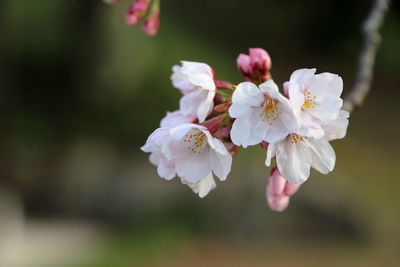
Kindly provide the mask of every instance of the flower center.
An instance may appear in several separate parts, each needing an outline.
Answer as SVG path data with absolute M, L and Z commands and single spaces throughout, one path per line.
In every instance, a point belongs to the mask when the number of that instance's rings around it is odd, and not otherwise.
M 315 108 L 315 107 L 317 104 L 316 100 L 316 96 L 312 96 L 311 92 L 307 91 L 304 95 L 304 102 L 303 107 L 306 108 Z
M 207 141 L 207 137 L 203 132 L 199 131 L 198 131 L 194 133 L 189 133 L 185 135 L 185 137 L 183 141 L 188 144 L 187 149 L 196 154 L 200 154 L 203 150 Z
M 266 121 L 271 126 L 273 123 L 273 121 L 277 120 L 282 112 L 280 112 L 278 108 L 273 99 L 269 99 L 264 103 L 262 112 L 258 114 L 260 116 L 262 121 Z
M 306 140 L 308 137 L 301 136 L 297 134 L 292 134 L 288 135 L 290 136 L 291 143 L 293 144 L 297 144 L 299 142 Z

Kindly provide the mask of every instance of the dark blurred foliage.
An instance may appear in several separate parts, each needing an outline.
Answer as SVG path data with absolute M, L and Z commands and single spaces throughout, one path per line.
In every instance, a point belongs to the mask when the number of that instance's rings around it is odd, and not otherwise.
M 161 220 L 188 226 L 196 232 L 216 233 L 231 236 L 290 238 L 291 233 L 303 234 L 319 242 L 333 238 L 367 241 L 373 239 L 368 231 L 375 221 L 364 224 L 359 221 L 375 217 L 359 217 L 371 203 L 376 203 L 375 187 L 382 187 L 382 201 L 375 204 L 387 207 L 382 213 L 397 210 L 398 194 L 389 190 L 399 169 L 394 163 L 399 160 L 398 121 L 399 110 L 395 100 L 400 96 L 398 88 L 400 59 L 400 4 L 394 0 L 384 25 L 382 46 L 378 54 L 375 77 L 371 93 L 363 107 L 352 114 L 348 141 L 338 142 L 338 166 L 335 172 L 340 182 L 336 183 L 331 178 L 322 178 L 315 174 L 299 193 L 303 196 L 294 199 L 289 212 L 279 215 L 268 213 L 268 221 L 261 221 L 267 208 L 263 198 L 264 180 L 245 179 L 237 181 L 223 194 L 229 180 L 201 202 L 185 188 L 176 183 L 166 183 L 156 178 L 155 171 L 139 149 L 167 111 L 178 109 L 179 92 L 172 87 L 169 78 L 172 66 L 183 59 L 206 62 L 216 70 L 218 79 L 239 83 L 241 78 L 235 67 L 236 56 L 251 47 L 263 47 L 270 53 L 273 61 L 272 76 L 281 85 L 296 68 L 316 67 L 319 72 L 327 71 L 340 74 L 345 80 L 345 92 L 351 89 L 357 67 L 357 58 L 362 42 L 360 26 L 370 9 L 372 1 L 359 0 L 349 1 L 328 0 L 324 1 L 206 0 L 198 1 L 162 0 L 161 25 L 158 35 L 151 38 L 144 35 L 138 26 L 131 28 L 124 25 L 123 13 L 129 1 L 110 6 L 99 0 L 10 0 L 0 2 L 0 115 L 2 127 L 0 133 L 0 175 L 2 183 L 15 189 L 21 196 L 27 216 L 52 216 L 85 218 L 117 225 L 133 224 L 141 229 L 157 228 Z M 263 170 L 264 153 L 251 148 L 249 154 L 239 155 L 234 164 L 233 181 L 241 175 L 266 176 L 267 171 Z M 353 191 L 363 186 L 363 175 L 368 176 L 365 188 L 356 193 L 359 197 L 353 197 Z M 364 160 L 368 153 L 375 153 L 378 162 Z M 264 233 L 256 232 L 264 227 L 271 228 Z M 383 230 L 387 222 L 376 222 Z M 388 180 L 381 173 L 386 168 Z M 369 172 L 362 169 L 374 165 Z M 282 229 L 274 234 L 273 227 Z M 332 192 L 322 193 L 332 187 Z

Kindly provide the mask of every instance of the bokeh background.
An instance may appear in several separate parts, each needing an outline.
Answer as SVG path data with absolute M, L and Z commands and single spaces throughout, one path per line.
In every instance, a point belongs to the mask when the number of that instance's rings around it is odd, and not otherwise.
M 338 157 L 334 173 L 324 176 L 314 172 L 293 198 L 289 208 L 283 213 L 271 212 L 265 201 L 265 187 L 269 170 L 264 166 L 265 152 L 256 146 L 240 152 L 235 159 L 231 175 L 204 199 L 200 199 L 176 179 L 170 182 L 160 179 L 140 147 L 165 114 L 178 108 L 179 93 L 170 83 L 171 66 L 183 59 L 206 62 L 216 70 L 217 78 L 238 83 L 242 81 L 235 65 L 236 56 L 251 47 L 264 47 L 273 59 L 272 76 L 281 85 L 297 68 L 310 67 L 339 74 L 344 78 L 345 94 L 352 88 L 357 67 L 357 59 L 362 43 L 360 26 L 370 9 L 373 1 L 311 0 L 307 1 L 227 0 L 204 0 L 200 1 L 166 0 L 161 3 L 161 28 L 155 37 L 147 37 L 139 28 L 124 25 L 123 13 L 131 0 L 108 6 L 100 0 L 2 0 L 0 7 L 0 266 L 70 266 L 75 267 L 118 266 L 295 266 L 398 266 L 400 259 L 399 128 L 400 5 L 394 0 L 382 30 L 382 44 L 378 53 L 372 89 L 364 105 L 352 113 L 347 138 L 333 142 Z

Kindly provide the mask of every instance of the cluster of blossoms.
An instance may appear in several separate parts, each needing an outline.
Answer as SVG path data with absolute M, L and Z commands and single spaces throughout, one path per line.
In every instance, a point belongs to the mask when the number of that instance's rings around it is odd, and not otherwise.
M 150 36 L 154 36 L 157 32 L 160 24 L 159 20 L 160 8 L 160 0 L 135 0 L 128 8 L 125 16 L 127 25 L 132 26 L 138 23 L 138 22 L 142 22 L 142 28 L 145 33 Z M 102 0 L 105 2 L 111 4 L 120 2 L 122 0 Z
M 160 127 L 151 134 L 141 150 L 150 153 L 150 162 L 157 166 L 158 175 L 168 180 L 178 176 L 183 184 L 187 185 L 202 198 L 217 186 L 213 176 L 224 182 L 231 169 L 232 157 L 238 152 L 240 147 L 258 145 L 267 150 L 265 165 L 270 166 L 273 159 L 277 162 L 268 180 L 266 193 L 268 205 L 274 210 L 281 211 L 287 207 L 290 196 L 294 194 L 302 183 L 308 179 L 311 167 L 324 174 L 331 172 L 334 168 L 336 157 L 329 141 L 345 137 L 347 128 L 349 113 L 341 109 L 343 102 L 341 96 L 343 85 L 341 77 L 335 74 L 327 73 L 315 74 L 316 69 L 302 69 L 294 71 L 289 80 L 283 84 L 282 94 L 277 85 L 271 78 L 271 59 L 265 50 L 259 48 L 249 49 L 249 55 L 241 54 L 237 59 L 237 65 L 245 81 L 237 85 L 215 79 L 215 73 L 211 67 L 204 63 L 182 61 L 181 66 L 174 66 L 171 78 L 174 87 L 182 93 L 179 110 L 167 114 L 161 121 Z

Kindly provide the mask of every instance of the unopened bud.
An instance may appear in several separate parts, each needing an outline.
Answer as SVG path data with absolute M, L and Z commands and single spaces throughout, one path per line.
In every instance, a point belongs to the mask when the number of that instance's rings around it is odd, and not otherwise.
M 272 64 L 271 59 L 268 53 L 264 49 L 258 48 L 249 48 L 249 55 L 240 54 L 237 59 L 237 64 L 238 68 L 245 78 L 245 80 L 254 82 L 258 84 L 267 81 L 270 77 L 270 71 Z
M 272 169 L 271 174 L 269 178 L 266 191 L 266 195 L 267 201 L 269 206 L 272 210 L 281 212 L 286 209 L 288 205 L 290 200 L 290 196 L 292 196 L 298 189 L 301 185 L 290 184 L 286 179 L 282 177 L 278 169 L 276 167 Z
M 149 6 L 150 0 L 137 0 L 130 6 L 129 6 L 126 12 L 126 23 L 129 25 L 133 25 L 137 23 L 138 21 L 144 17 Z
M 160 24 L 159 19 L 160 10 L 158 9 L 152 11 L 148 18 L 144 21 L 143 26 L 142 28 L 145 33 L 150 36 L 154 36 L 157 32 Z

